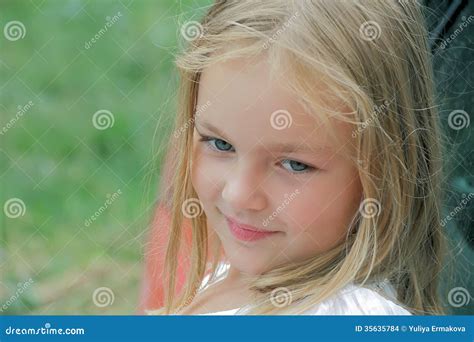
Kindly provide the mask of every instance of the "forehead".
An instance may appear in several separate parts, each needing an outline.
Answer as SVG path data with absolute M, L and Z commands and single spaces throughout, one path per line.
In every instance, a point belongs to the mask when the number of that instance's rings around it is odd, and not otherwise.
M 209 101 L 213 104 L 214 110 L 209 112 L 210 115 L 219 110 L 224 110 L 227 115 L 259 112 L 261 116 L 265 116 L 264 113 L 271 113 L 276 110 L 282 109 L 299 114 L 304 111 L 297 102 L 296 97 L 290 93 L 289 89 L 285 85 L 285 70 L 271 72 L 269 65 L 264 58 L 242 58 L 230 60 L 213 65 L 205 69 L 201 75 L 198 98 L 198 104 Z
M 198 96 L 196 123 L 198 128 L 204 123 L 209 123 L 218 128 L 229 137 L 240 136 L 248 142 L 256 142 L 272 144 L 277 143 L 299 144 L 317 148 L 331 145 L 328 132 L 321 117 L 324 113 L 311 114 L 290 89 L 285 81 L 285 70 L 272 71 L 265 58 L 254 57 L 234 59 L 212 65 L 204 70 L 201 75 Z M 336 130 L 336 134 L 344 136 L 344 128 L 340 124 L 332 125 Z M 206 106 L 205 110 L 198 111 L 206 103 L 211 105 Z M 324 87 L 315 83 L 315 87 Z M 323 106 L 324 96 L 320 100 Z

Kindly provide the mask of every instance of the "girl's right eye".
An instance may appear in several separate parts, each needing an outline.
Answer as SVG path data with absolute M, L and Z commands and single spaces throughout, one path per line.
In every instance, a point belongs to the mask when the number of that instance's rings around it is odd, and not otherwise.
M 199 140 L 199 141 L 206 142 L 206 147 L 210 148 L 219 152 L 231 152 L 235 151 L 235 150 L 232 145 L 227 142 L 226 141 L 221 139 L 208 137 L 206 136 L 202 136 Z

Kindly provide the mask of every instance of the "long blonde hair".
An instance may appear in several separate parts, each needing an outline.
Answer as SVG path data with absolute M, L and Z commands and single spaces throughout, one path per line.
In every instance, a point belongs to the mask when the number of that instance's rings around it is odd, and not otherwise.
M 176 276 L 178 253 L 182 247 L 183 221 L 182 205 L 186 200 L 198 197 L 191 183 L 191 155 L 193 127 L 201 72 L 209 65 L 226 59 L 265 54 L 277 70 L 284 65 L 291 77 L 286 81 L 298 97 L 310 108 L 316 108 L 314 84 L 327 79 L 328 93 L 335 94 L 353 109 L 349 121 L 354 125 L 353 138 L 358 154 L 353 158 L 358 168 L 362 186 L 364 203 L 372 200 L 378 215 L 365 215 L 359 211 L 355 215 L 345 241 L 328 251 L 301 262 L 279 267 L 256 277 L 250 282 L 255 298 L 247 314 L 300 314 L 328 298 L 351 282 L 362 285 L 374 279 L 387 279 L 396 291 L 397 302 L 415 314 L 443 314 L 439 300 L 438 285 L 445 245 L 441 224 L 442 170 L 441 132 L 433 94 L 432 70 L 422 9 L 415 1 L 298 1 L 274 0 L 270 1 L 217 1 L 194 29 L 199 31 L 176 61 L 180 77 L 179 97 L 175 131 L 183 132 L 171 138 L 175 154 L 171 205 L 172 219 L 165 263 L 165 304 L 161 313 L 172 314 L 190 302 L 207 274 L 215 278 L 217 265 L 222 258 L 221 245 L 207 228 L 205 213 L 192 218 L 192 242 L 189 252 L 190 268 L 182 291 L 177 291 Z M 271 291 L 284 286 L 291 294 L 292 305 L 281 307 L 272 304 Z

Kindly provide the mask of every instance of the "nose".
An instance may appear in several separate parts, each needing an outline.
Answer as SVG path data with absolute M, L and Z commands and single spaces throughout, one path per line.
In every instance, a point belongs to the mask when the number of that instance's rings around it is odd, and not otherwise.
M 266 196 L 263 190 L 263 185 L 264 175 L 254 166 L 250 163 L 242 163 L 236 163 L 234 170 L 227 175 L 224 187 L 222 191 L 222 197 L 233 210 L 235 213 L 246 210 L 263 210 L 267 204 Z

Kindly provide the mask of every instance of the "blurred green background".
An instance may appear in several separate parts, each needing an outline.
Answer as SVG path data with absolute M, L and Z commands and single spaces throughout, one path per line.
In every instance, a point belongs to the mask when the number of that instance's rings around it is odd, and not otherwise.
M 0 0 L 0 130 L 0 202 L 2 206 L 0 239 L 0 305 L 6 306 L 1 314 L 130 314 L 136 311 L 142 271 L 142 260 L 148 225 L 153 207 L 160 167 L 154 158 L 163 156 L 162 147 L 166 129 L 171 127 L 174 112 L 177 81 L 172 62 L 181 45 L 180 26 L 188 20 L 198 20 L 212 1 L 173 0 L 111 1 Z M 454 110 L 465 110 L 472 119 L 473 86 L 472 69 L 473 56 L 472 41 L 473 23 L 442 49 L 433 49 L 441 113 L 450 142 L 450 170 L 447 180 L 450 191 L 445 210 L 446 216 L 466 194 L 474 192 L 472 124 L 461 130 L 452 130 L 447 126 L 448 115 Z M 446 289 L 461 287 L 467 291 L 467 301 L 453 308 L 455 313 L 473 313 L 473 229 L 474 200 L 445 227 L 457 245 L 455 253 L 457 270 Z M 436 30 L 452 1 L 428 1 L 430 30 Z M 466 16 L 473 14 L 473 2 L 462 7 L 437 38 L 438 43 L 451 34 Z M 24 24 L 23 37 L 15 40 L 4 29 L 12 20 Z M 105 288 L 102 297 L 113 300 L 112 306 L 94 302 L 94 293 Z M 12 198 L 21 212 L 6 214 L 4 206 Z M 103 118 L 94 122 L 96 112 Z
M 2 30 L 0 38 L 0 127 L 5 127 L 13 119 L 18 118 L 1 136 L 0 165 L 1 189 L 0 201 L 2 208 L 8 199 L 19 198 L 24 202 L 25 214 L 14 219 L 1 212 L 0 281 L 0 307 L 20 288 L 26 289 L 3 313 L 60 314 L 133 314 L 137 305 L 142 266 L 143 250 L 160 168 L 154 161 L 154 156 L 161 157 L 160 138 L 165 132 L 155 130 L 159 123 L 162 130 L 171 124 L 175 102 L 177 76 L 173 72 L 173 55 L 177 53 L 181 25 L 186 21 L 198 18 L 211 1 L 15 1 L 0 0 L 0 22 Z M 25 37 L 13 41 L 5 38 L 4 27 L 9 21 L 20 21 L 25 27 Z M 103 294 L 114 297 L 113 305 L 98 307 L 92 300 L 94 291 L 102 286 L 112 290 Z M 100 110 L 108 110 L 114 121 L 96 122 L 98 129 L 93 125 L 93 114 Z M 87 227 L 86 220 L 103 207 L 109 197 L 111 204 Z M 96 34 L 100 37 L 95 43 L 89 43 Z

